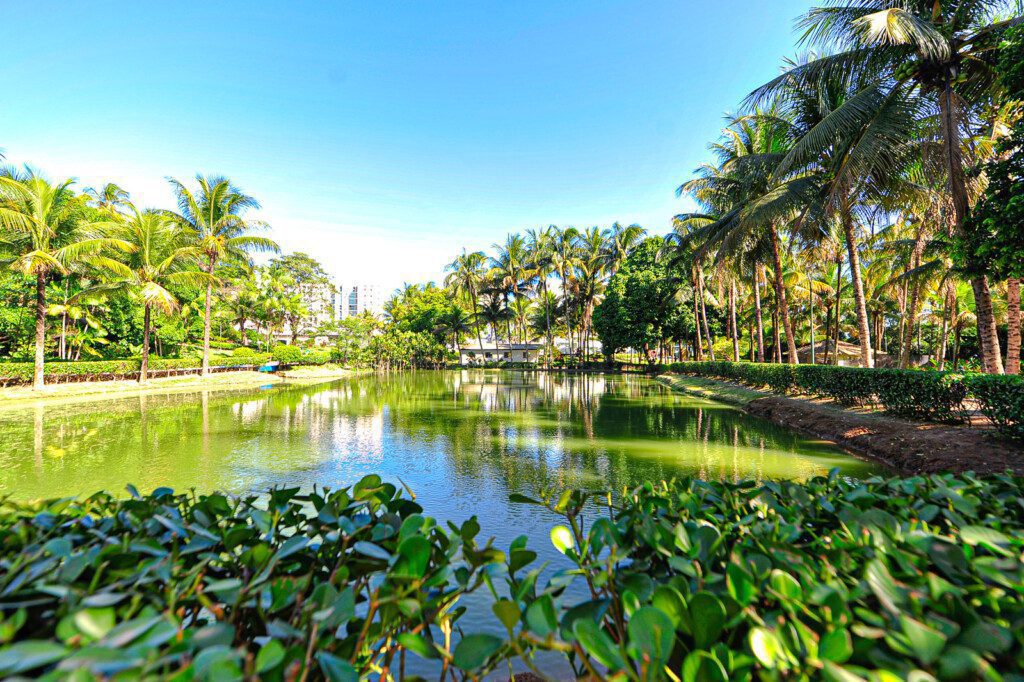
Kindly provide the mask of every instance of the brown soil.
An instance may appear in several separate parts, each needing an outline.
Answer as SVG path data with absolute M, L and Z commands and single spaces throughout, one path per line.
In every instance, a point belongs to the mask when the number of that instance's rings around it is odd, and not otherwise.
M 1004 472 L 1008 469 L 1024 473 L 1024 448 L 1004 440 L 991 428 L 911 422 L 875 414 L 859 413 L 804 400 L 775 396 L 754 399 L 744 407 L 747 412 L 787 427 L 794 428 L 833 442 L 851 451 L 880 461 L 905 474 L 929 473 L 942 471 L 988 473 Z

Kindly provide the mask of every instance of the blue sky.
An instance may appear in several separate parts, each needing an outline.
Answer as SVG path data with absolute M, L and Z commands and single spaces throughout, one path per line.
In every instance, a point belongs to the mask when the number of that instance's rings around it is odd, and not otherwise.
M 809 0 L 680 0 L 557 2 L 297 2 L 130 2 L 15 3 L 5 6 L 0 42 L 5 48 L 4 101 L 0 111 L 0 144 L 13 164 L 30 162 L 52 178 L 74 176 L 83 187 L 115 180 L 142 206 L 172 206 L 165 177 L 191 178 L 196 172 L 225 174 L 263 203 L 261 214 L 284 249 L 309 251 L 342 281 L 361 280 L 388 286 L 442 277 L 442 268 L 462 247 L 487 248 L 509 232 L 551 224 L 583 226 L 638 222 L 657 234 L 668 230 L 672 215 L 688 208 L 673 192 L 708 155 L 706 148 L 747 91 L 776 74 L 783 56 L 796 54 L 793 19 L 808 8 Z

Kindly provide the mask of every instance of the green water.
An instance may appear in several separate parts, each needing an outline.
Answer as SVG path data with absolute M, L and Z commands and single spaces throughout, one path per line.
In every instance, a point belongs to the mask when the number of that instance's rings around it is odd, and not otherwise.
M 723 405 L 675 394 L 651 379 L 636 376 L 552 375 L 472 370 L 460 372 L 426 372 L 356 377 L 314 386 L 276 386 L 265 389 L 166 394 L 0 411 L 0 493 L 20 499 L 86 494 L 102 489 L 119 492 L 132 482 L 142 491 L 160 486 L 241 492 L 276 485 L 344 485 L 372 472 L 408 483 L 429 511 L 476 513 L 482 500 L 505 509 L 504 499 L 511 491 L 530 492 L 546 485 L 612 488 L 687 474 L 710 478 L 805 478 L 839 467 L 850 476 L 872 473 L 872 465 Z

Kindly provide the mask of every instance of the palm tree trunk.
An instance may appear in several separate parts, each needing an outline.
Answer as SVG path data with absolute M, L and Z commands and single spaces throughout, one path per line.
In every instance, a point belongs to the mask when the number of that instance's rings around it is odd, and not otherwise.
M 984 371 L 993 374 L 1003 374 L 1003 369 L 995 318 L 992 306 L 992 299 L 987 276 L 982 275 L 971 279 L 971 284 L 974 292 L 976 305 L 976 315 L 978 326 L 978 338 Z
M 201 367 L 201 376 L 207 376 L 210 374 L 210 345 L 211 323 L 212 287 L 212 282 L 208 281 L 206 287 L 204 307 L 203 353 Z M 209 261 L 208 270 L 208 274 L 212 275 L 215 262 L 212 256 Z
M 44 386 L 44 359 L 46 315 L 45 290 L 46 276 L 41 271 L 37 274 L 36 289 L 36 324 L 33 388 L 40 391 Z
M 696 278 L 694 278 L 692 299 L 693 298 L 695 330 L 695 356 L 697 361 L 703 361 L 703 344 L 701 340 L 701 322 L 698 298 Z
M 754 291 L 755 297 L 755 312 L 757 332 L 757 362 L 765 362 L 764 343 L 764 330 L 762 312 L 762 307 L 760 289 L 760 285 L 763 269 L 761 265 L 757 264 L 755 267 Z
M 150 335 L 151 307 L 151 303 L 144 303 L 144 320 L 143 341 L 141 355 L 139 382 L 142 383 L 147 381 L 149 360 Z
M 471 293 L 471 300 L 473 308 L 474 323 L 478 340 L 478 344 L 482 355 L 483 351 L 482 336 L 480 325 L 477 297 L 475 291 Z
M 777 306 L 775 306 L 772 311 L 773 357 L 773 363 L 781 363 L 782 359 L 781 338 L 779 318 L 779 310 Z
M 951 76 L 947 74 L 943 90 L 939 97 L 941 125 L 943 137 L 947 175 L 951 198 L 954 210 L 955 230 L 961 234 L 969 208 L 969 202 L 960 143 L 959 115 L 953 93 Z M 999 374 L 1003 373 L 1000 349 L 988 280 L 986 275 L 980 273 L 970 280 L 975 295 L 978 336 L 984 370 L 988 373 Z
M 771 245 L 775 270 L 776 304 L 781 315 L 787 339 L 788 363 L 795 364 L 799 362 L 797 354 L 795 337 L 792 322 L 790 317 L 786 300 L 782 271 L 782 265 L 778 232 L 774 224 L 770 222 Z
M 1008 326 L 1007 355 L 1006 374 L 1019 374 L 1021 358 L 1021 318 L 1020 295 L 1020 278 L 1010 278 L 1007 283 L 1007 292 L 1008 310 L 1007 314 Z
M 704 280 L 702 270 L 698 265 L 697 272 L 698 284 L 703 332 L 708 345 L 710 360 L 716 361 L 712 338 L 710 334 L 705 302 L 704 291 Z
M 848 205 L 843 212 L 843 226 L 850 265 L 851 279 L 853 283 L 855 303 L 858 323 L 858 334 L 860 345 L 862 367 L 869 368 L 874 367 L 873 357 L 864 290 L 860 271 L 859 256 L 853 222 L 853 218 Z
M 739 342 L 739 338 L 737 324 L 736 299 L 737 297 L 735 280 L 730 279 L 729 303 L 730 313 L 730 322 L 733 345 L 733 361 L 738 363 L 740 359 Z

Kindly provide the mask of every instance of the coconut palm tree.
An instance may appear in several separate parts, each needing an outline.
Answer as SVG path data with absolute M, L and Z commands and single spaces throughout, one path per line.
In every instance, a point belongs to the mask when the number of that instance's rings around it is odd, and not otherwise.
M 122 208 L 130 206 L 130 194 L 115 183 L 109 182 L 99 189 L 87 188 L 83 191 L 92 201 L 95 206 L 101 210 L 110 213 L 116 213 Z
M 570 292 L 573 287 L 578 260 L 577 238 L 581 235 L 575 227 L 562 228 L 555 228 L 552 233 L 553 242 L 552 263 L 555 272 L 557 272 L 560 283 L 567 331 L 568 349 L 571 356 L 573 351 L 572 342 L 572 327 L 573 315 Z
M 148 375 L 152 311 L 156 307 L 168 315 L 178 309 L 179 303 L 172 289 L 179 286 L 200 287 L 212 280 L 212 275 L 199 269 L 199 261 L 202 254 L 192 238 L 163 211 L 141 211 L 129 204 L 126 219 L 104 225 L 111 235 L 130 247 L 118 258 L 127 268 L 117 273 L 121 278 L 112 288 L 127 286 L 141 297 L 144 311 L 139 382 L 146 382 Z
M 35 332 L 35 362 L 33 386 L 37 391 L 43 387 L 46 326 L 46 282 L 53 273 L 67 274 L 75 265 L 117 270 L 120 265 L 106 254 L 109 248 L 129 249 L 126 244 L 103 234 L 94 223 L 88 222 L 82 209 L 82 203 L 72 190 L 73 179 L 52 183 L 30 170 L 22 173 L 6 168 L 0 175 L 0 222 L 3 256 L 0 262 L 14 270 L 36 279 Z
M 258 201 L 235 186 L 225 177 L 196 175 L 197 190 L 193 191 L 183 183 L 173 178 L 168 179 L 177 197 L 178 212 L 168 214 L 189 232 L 203 256 L 201 267 L 211 278 L 207 280 L 205 293 L 202 374 L 209 375 L 211 316 L 214 277 L 219 263 L 225 261 L 249 262 L 249 254 L 254 251 L 279 252 L 279 247 L 271 239 L 253 234 L 257 230 L 267 228 L 264 222 L 247 219 L 247 212 L 260 208 Z
M 1024 17 L 1000 18 L 1011 6 L 1004 0 L 911 0 L 900 2 L 889 0 L 830 0 L 806 13 L 798 23 L 806 43 L 822 47 L 830 53 L 796 67 L 753 92 L 751 98 L 755 102 L 774 95 L 788 80 L 813 81 L 825 74 L 855 74 L 857 78 L 878 76 L 915 87 L 930 100 L 939 123 L 949 196 L 953 209 L 954 230 L 961 233 L 971 204 L 963 145 L 963 131 L 975 123 L 978 107 L 997 93 L 996 48 L 1007 29 L 1024 21 Z M 970 280 L 976 299 L 979 339 L 984 369 L 992 374 L 1003 372 L 990 288 L 985 273 L 977 273 Z
M 487 272 L 486 268 L 487 256 L 481 251 L 467 253 L 464 248 L 462 254 L 446 266 L 447 275 L 444 286 L 449 287 L 466 298 L 469 303 L 473 312 L 473 320 L 480 350 L 483 351 L 482 338 L 479 322 L 476 318 L 479 295 L 484 284 Z

